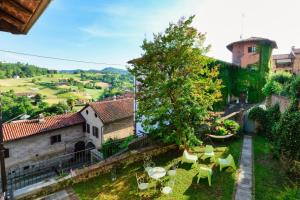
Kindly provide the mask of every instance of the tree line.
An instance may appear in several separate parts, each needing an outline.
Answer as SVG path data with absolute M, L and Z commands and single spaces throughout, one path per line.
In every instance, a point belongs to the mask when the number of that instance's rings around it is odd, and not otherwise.
M 52 74 L 58 73 L 57 70 L 50 70 L 45 68 L 41 68 L 34 65 L 21 63 L 22 62 L 12 63 L 8 63 L 0 62 L 0 79 L 11 78 L 15 77 L 13 76 L 18 76 L 21 78 L 31 77 L 43 75 Z

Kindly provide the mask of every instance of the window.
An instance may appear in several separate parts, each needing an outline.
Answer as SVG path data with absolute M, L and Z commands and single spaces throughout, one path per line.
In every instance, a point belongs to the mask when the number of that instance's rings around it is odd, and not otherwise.
M 9 149 L 4 149 L 4 158 L 9 158 Z
M 87 123 L 86 125 L 86 129 L 87 133 L 90 133 L 90 124 Z
M 95 114 L 95 118 L 97 118 L 98 117 L 96 113 Z
M 29 168 L 29 166 L 25 166 L 24 165 L 23 170 L 28 170 Z
M 99 129 L 97 127 L 93 126 L 93 136 L 96 136 L 94 137 L 99 138 Z
M 255 53 L 256 51 L 256 46 L 250 46 L 252 47 L 248 47 L 248 53 Z
M 88 109 L 87 111 L 86 109 L 86 115 L 90 114 L 89 113 Z
M 55 135 L 50 137 L 51 142 L 51 146 L 52 145 L 56 143 L 61 142 L 61 135 Z
M 86 128 L 87 126 L 85 122 L 82 127 L 83 128 L 83 132 L 86 132 Z

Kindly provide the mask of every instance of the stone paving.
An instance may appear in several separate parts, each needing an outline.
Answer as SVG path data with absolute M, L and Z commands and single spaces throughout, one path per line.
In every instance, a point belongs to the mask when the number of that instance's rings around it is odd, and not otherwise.
M 236 189 L 235 200 L 252 200 L 252 196 L 253 178 L 253 163 L 252 140 L 252 136 L 245 135 L 244 137 L 242 151 L 240 165 Z

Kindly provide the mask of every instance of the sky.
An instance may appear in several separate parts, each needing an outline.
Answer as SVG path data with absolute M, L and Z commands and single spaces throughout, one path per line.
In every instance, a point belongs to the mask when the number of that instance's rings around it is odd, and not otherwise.
M 278 49 L 272 53 L 289 53 L 292 45 L 300 48 L 300 36 L 299 16 L 300 0 L 186 0 L 91 0 L 87 1 L 77 0 L 53 0 L 49 6 L 27 35 L 15 35 L 8 33 L 0 32 L 0 50 L 6 50 L 39 55 L 96 62 L 105 64 L 85 64 L 72 62 L 52 60 L 0 52 L 0 62 L 23 62 L 53 69 L 100 69 L 111 66 L 125 69 L 127 61 L 138 57 L 142 54 L 141 45 L 144 38 L 152 39 L 153 33 L 163 32 L 170 22 L 176 22 L 183 16 L 196 15 L 193 25 L 199 32 L 206 33 L 206 43 L 213 45 L 208 55 L 225 61 L 231 62 L 231 53 L 227 50 L 226 45 L 239 39 L 254 36 L 268 38 L 277 41 Z

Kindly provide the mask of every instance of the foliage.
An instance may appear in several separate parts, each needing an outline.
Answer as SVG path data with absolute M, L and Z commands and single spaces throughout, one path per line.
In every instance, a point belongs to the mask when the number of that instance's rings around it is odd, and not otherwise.
M 232 120 L 226 119 L 227 120 L 218 119 L 212 124 L 211 129 L 211 134 L 216 135 L 224 136 L 225 135 L 231 134 L 235 134 L 239 131 L 240 127 L 238 123 Z
M 267 96 L 271 96 L 269 95 L 275 94 L 280 95 L 283 91 L 283 87 L 281 83 L 280 85 L 280 83 L 273 80 L 269 80 L 271 81 L 268 81 L 265 85 L 262 90 L 264 95 Z
M 220 66 L 220 70 L 219 77 L 221 79 L 224 86 L 221 90 L 222 92 L 223 101 L 215 104 L 215 109 L 222 110 L 227 103 L 228 96 L 232 95 L 238 97 L 242 94 L 248 94 L 248 103 L 256 103 L 260 102 L 264 99 L 265 95 L 262 93 L 262 89 L 265 84 L 266 83 L 270 68 L 270 59 L 272 51 L 272 47 L 267 44 L 259 44 L 257 50 L 260 55 L 260 59 L 258 63 L 255 64 L 255 68 L 252 67 L 248 68 L 242 68 L 233 64 L 225 62 L 219 60 L 210 62 L 212 66 L 216 65 L 216 64 Z
M 73 98 L 68 98 L 67 100 L 67 104 L 70 108 L 70 110 L 73 110 L 73 108 L 75 105 L 75 99 Z
M 264 122 L 266 119 L 266 111 L 262 108 L 258 106 L 255 106 L 257 107 L 253 107 L 250 111 L 248 116 L 249 118 L 250 119 L 256 121 L 260 123 Z
M 284 154 L 290 158 L 292 158 L 298 160 L 300 159 L 300 150 L 299 146 L 300 142 L 300 111 L 295 111 L 291 112 L 290 110 L 287 110 L 282 116 L 280 120 L 276 126 L 274 130 L 274 136 L 276 136 L 276 140 L 274 142 L 275 147 L 279 152 L 283 152 Z
M 255 107 L 250 110 L 249 114 L 249 118 L 259 123 L 258 130 L 256 131 L 262 134 L 263 134 L 272 141 L 276 135 L 273 134 L 273 130 L 275 126 L 275 124 L 279 121 L 281 116 L 279 106 L 278 104 L 274 104 L 276 105 L 272 106 L 266 110 L 265 110 L 260 107 Z
M 256 182 L 252 184 L 255 186 L 255 199 L 262 200 L 272 200 L 277 199 L 278 195 L 284 190 L 284 186 L 290 183 L 281 163 L 276 159 L 272 159 L 272 153 L 271 143 L 267 139 L 260 135 L 256 135 L 253 139 L 254 161 L 254 179 L 252 179 Z
M 153 41 L 144 40 L 142 47 L 144 52 L 141 58 L 131 61 L 134 67 L 129 70 L 136 78 L 138 85 L 138 91 L 136 96 L 138 101 L 139 107 L 137 114 L 138 121 L 142 121 L 144 130 L 158 137 L 162 138 L 164 142 L 169 142 L 191 146 L 200 143 L 195 134 L 195 129 L 204 121 L 208 114 L 207 111 L 212 109 L 213 104 L 220 100 L 221 96 L 221 83 L 218 77 L 218 68 L 215 66 L 209 66 L 212 60 L 205 55 L 209 49 L 209 46 L 204 46 L 205 39 L 205 35 L 197 32 L 191 25 L 194 16 L 187 19 L 182 19 L 176 24 L 171 23 L 164 33 L 154 34 Z
M 30 77 L 42 75 L 57 73 L 57 71 L 55 70 L 49 70 L 45 68 L 41 68 L 33 65 L 25 64 L 19 62 L 15 63 L 6 63 L 0 62 L 0 79 L 8 78 L 12 78 L 13 76 L 17 75 L 22 78 L 25 77 Z
M 110 138 L 102 144 L 102 147 L 100 151 L 103 153 L 104 158 L 106 158 L 117 153 L 122 150 L 127 148 L 129 143 L 136 137 L 132 135 L 122 139 L 114 139 Z
M 281 192 L 277 198 L 279 200 L 298 200 L 300 196 L 300 188 L 295 186 L 296 187 L 286 187 L 284 191 Z
M 298 76 L 294 78 L 290 85 L 289 90 L 289 96 L 293 99 L 300 98 L 300 76 Z
M 67 105 L 63 103 L 54 104 L 50 106 L 46 103 L 41 100 L 43 99 L 39 99 L 39 97 L 33 101 L 29 98 L 24 96 L 17 97 L 13 91 L 11 91 L 7 92 L 1 93 L 0 102 L 1 100 L 3 117 L 4 122 L 7 121 L 24 114 L 30 115 L 32 118 L 36 117 L 39 113 L 43 113 L 46 116 L 67 113 L 65 112 L 69 110 Z

